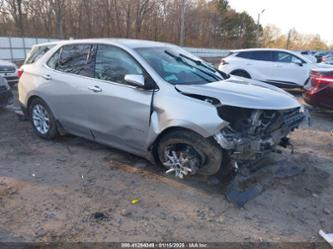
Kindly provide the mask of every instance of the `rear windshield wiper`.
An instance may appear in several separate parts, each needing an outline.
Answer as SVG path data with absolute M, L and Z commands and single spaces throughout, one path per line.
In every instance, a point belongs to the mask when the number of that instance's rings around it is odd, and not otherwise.
M 184 64 L 191 67 L 196 69 L 205 74 L 208 75 L 216 80 L 221 80 L 224 78 L 221 78 L 217 75 L 213 73 L 207 71 L 193 65 L 192 65 L 184 60 L 183 58 L 188 59 L 191 61 L 193 61 L 196 65 L 200 65 L 212 71 L 212 69 L 205 65 L 200 61 L 199 60 L 195 60 L 191 58 L 181 54 L 178 56 L 172 53 L 167 50 L 165 50 L 165 53 L 174 58 L 177 60 L 181 61 Z M 215 69 L 214 72 L 216 72 Z M 201 64 L 198 64 L 199 63 Z

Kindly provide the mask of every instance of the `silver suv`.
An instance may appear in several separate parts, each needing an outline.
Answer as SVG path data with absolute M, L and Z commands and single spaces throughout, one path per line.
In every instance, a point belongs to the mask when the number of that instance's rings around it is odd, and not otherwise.
M 287 93 L 275 87 L 251 80 L 225 75 L 197 57 L 174 45 L 148 41 L 117 39 L 94 39 L 90 40 L 76 40 L 59 42 L 42 56 L 37 62 L 25 65 L 24 70 L 19 82 L 19 100 L 26 115 L 30 118 L 34 131 L 42 138 L 51 139 L 60 134 L 70 133 L 124 150 L 162 164 L 167 168 L 167 172 L 174 172 L 177 177 L 196 174 L 213 175 L 221 169 L 226 170 L 231 163 L 252 161 L 275 149 L 277 145 L 287 145 L 287 135 L 298 126 L 304 116 L 300 105 L 296 99 Z

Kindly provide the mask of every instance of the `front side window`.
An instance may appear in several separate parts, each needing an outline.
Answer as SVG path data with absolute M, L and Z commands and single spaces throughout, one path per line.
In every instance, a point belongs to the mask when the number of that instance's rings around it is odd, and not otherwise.
M 172 84 L 204 84 L 224 80 L 223 76 L 218 73 L 213 67 L 206 63 L 188 54 L 184 51 L 180 49 L 169 47 L 150 47 L 148 48 L 137 48 L 136 50 L 164 80 Z
M 274 61 L 284 63 L 301 63 L 302 61 L 297 57 L 291 54 L 284 52 L 274 52 Z
M 126 74 L 130 74 L 143 75 L 143 71 L 140 65 L 125 51 L 119 48 L 109 45 L 98 45 L 96 56 L 95 73 L 95 78 L 108 81 L 124 84 L 128 84 L 124 79 Z
M 76 74 L 89 77 L 93 77 L 94 73 L 94 62 L 92 54 L 93 46 L 89 44 L 75 44 L 71 45 L 65 45 L 53 55 L 50 59 L 47 64 L 52 68 L 56 70 L 68 73 Z

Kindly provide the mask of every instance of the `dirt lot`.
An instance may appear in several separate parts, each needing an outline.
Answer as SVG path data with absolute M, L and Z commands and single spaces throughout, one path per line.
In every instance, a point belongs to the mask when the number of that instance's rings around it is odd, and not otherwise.
M 141 158 L 73 136 L 62 137 L 54 141 L 45 141 L 39 138 L 33 133 L 29 122 L 19 121 L 13 111 L 14 106 L 0 111 L 0 241 L 177 241 L 200 241 L 205 242 L 236 241 L 285 241 L 292 242 L 323 241 L 318 235 L 319 229 L 333 233 L 333 137 L 331 131 L 333 127 L 333 114 L 313 112 L 312 127 L 298 129 L 291 137 L 296 150 L 292 156 L 287 150 L 280 154 L 271 154 L 253 174 L 241 176 L 244 191 L 250 186 L 250 196 L 253 188 L 258 195 L 250 200 L 241 208 L 237 207 L 225 197 L 230 185 L 230 178 L 199 178 L 179 180 L 165 174 L 163 169 L 149 163 Z M 135 206 L 130 203 L 133 199 L 140 200 Z

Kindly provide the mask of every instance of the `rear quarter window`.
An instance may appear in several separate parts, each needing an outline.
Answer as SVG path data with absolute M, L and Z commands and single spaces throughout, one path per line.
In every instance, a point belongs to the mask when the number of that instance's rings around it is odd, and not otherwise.
M 30 64 L 34 63 L 40 59 L 43 55 L 51 49 L 54 45 L 50 45 L 46 46 L 39 46 L 32 48 L 32 49 L 29 53 L 29 54 L 24 63 L 25 64 Z

